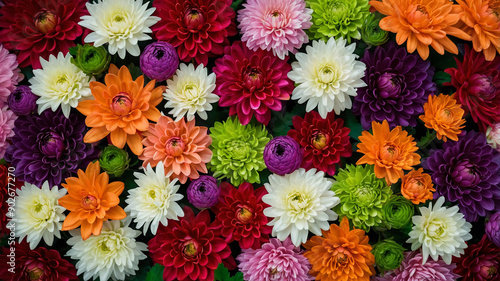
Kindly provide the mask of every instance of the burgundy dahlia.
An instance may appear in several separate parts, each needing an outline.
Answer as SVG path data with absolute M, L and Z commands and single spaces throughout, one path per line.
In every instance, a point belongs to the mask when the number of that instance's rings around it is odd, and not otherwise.
M 500 153 L 487 144 L 485 135 L 481 133 L 471 131 L 459 138 L 457 142 L 445 142 L 442 149 L 431 151 L 430 156 L 422 162 L 423 167 L 428 170 L 435 185 L 436 191 L 433 198 L 444 196 L 449 202 L 457 202 L 460 210 L 468 221 L 476 221 L 479 216 L 485 217 L 487 213 L 500 211 Z
M 154 15 L 161 18 L 159 22 L 152 28 L 154 34 L 158 40 L 165 41 L 176 47 L 180 59 L 187 62 L 194 58 L 198 64 L 203 63 L 206 67 L 209 59 L 207 58 L 222 55 L 224 50 L 224 46 L 230 45 L 228 37 L 236 35 L 237 31 L 235 20 L 236 12 L 231 8 L 232 0 L 156 0 L 152 3 L 156 10 Z
M 428 96 L 436 91 L 436 85 L 431 81 L 434 74 L 434 68 L 429 61 L 424 61 L 416 54 L 408 54 L 404 47 L 398 47 L 394 42 L 385 45 L 376 47 L 374 53 L 367 49 L 361 61 L 366 64 L 366 70 L 363 79 L 367 86 L 358 89 L 353 104 L 353 113 L 361 116 L 361 124 L 365 130 L 370 130 L 372 121 L 382 122 L 387 120 L 391 128 L 398 126 L 416 126 L 418 116 L 424 112 L 423 107 L 427 100 Z
M 288 136 L 280 136 L 271 140 L 266 146 L 263 153 L 264 161 L 267 167 L 271 172 L 279 175 L 283 175 L 291 173 L 300 167 L 303 158 L 303 154 L 301 148 L 297 142 L 292 138 Z
M 166 80 L 172 76 L 176 71 L 179 65 L 179 58 L 175 49 L 171 44 L 166 42 L 159 41 L 150 44 L 146 46 L 140 56 L 140 66 L 141 70 L 145 75 L 151 79 L 155 79 L 158 81 L 162 81 Z
M 60 52 L 67 53 L 70 47 L 75 46 L 74 40 L 82 34 L 83 29 L 78 24 L 80 17 L 87 13 L 85 6 L 86 0 L 5 0 L 5 6 L 0 8 L 0 43 L 10 50 L 18 50 L 19 53 L 17 57 L 20 67 L 25 67 L 31 65 L 34 69 L 41 68 L 40 57 L 47 60 L 51 54 L 56 56 Z
M 29 86 L 21 85 L 16 88 L 8 97 L 8 103 L 9 107 L 15 114 L 19 116 L 23 116 L 28 115 L 32 113 L 36 110 L 37 106 L 36 102 L 39 97 L 37 95 L 33 94 Z
M 500 280 L 500 248 L 496 246 L 484 235 L 478 244 L 470 245 L 465 249 L 465 253 L 459 258 L 454 257 L 453 260 L 457 265 L 456 269 L 453 271 L 462 277 L 461 281 L 473 281 Z
M 485 227 L 485 231 L 488 238 L 491 241 L 498 247 L 500 247 L 500 212 L 496 212 L 498 213 L 493 214 L 486 223 Z
M 304 119 L 299 116 L 294 116 L 292 121 L 294 128 L 287 134 L 300 144 L 304 155 L 301 167 L 307 169 L 316 168 L 332 176 L 334 175 L 336 170 L 335 165 L 341 163 L 341 157 L 349 157 L 353 154 L 349 136 L 350 129 L 343 126 L 344 122 L 341 118 L 335 119 L 334 111 L 327 114 L 327 118 L 323 120 L 317 111 L 311 111 L 306 113 Z
M 206 175 L 202 175 L 197 179 L 193 180 L 190 184 L 187 189 L 187 197 L 189 202 L 199 209 L 209 208 L 217 204 L 219 200 L 220 194 L 220 189 L 217 184 L 217 180 L 212 176 Z
M 281 101 L 289 99 L 294 87 L 292 81 L 287 77 L 287 73 L 291 70 L 291 66 L 287 62 L 288 58 L 281 60 L 268 51 L 262 50 L 253 51 L 249 50 L 247 46 L 239 41 L 225 48 L 224 57 L 216 59 L 216 65 L 213 69 L 217 78 L 216 82 L 217 86 L 215 93 L 220 96 L 219 105 L 223 107 L 230 107 L 230 115 L 237 114 L 238 118 L 243 125 L 248 124 L 254 115 L 259 123 L 267 125 L 271 118 L 271 111 L 279 111 L 282 107 Z

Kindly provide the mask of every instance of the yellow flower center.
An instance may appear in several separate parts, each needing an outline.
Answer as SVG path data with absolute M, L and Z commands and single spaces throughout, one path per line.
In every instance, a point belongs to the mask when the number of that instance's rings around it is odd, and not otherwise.
M 238 220 L 244 223 L 248 222 L 248 221 L 252 220 L 253 216 L 253 214 L 248 208 L 247 210 L 247 206 L 243 206 L 245 207 L 240 207 L 238 208 L 236 216 Z
M 199 244 L 197 241 L 193 240 L 188 240 L 190 241 L 185 242 L 183 246 L 182 253 L 183 251 L 183 256 L 188 259 L 192 259 L 196 257 L 198 253 Z
M 56 14 L 52 11 L 46 9 L 42 9 L 41 11 L 34 15 L 34 23 L 37 29 L 41 32 L 45 34 L 49 32 L 54 29 L 57 24 L 57 18 Z
M 28 276 L 29 280 L 42 280 L 41 277 L 44 273 L 44 271 L 40 268 L 36 267 L 31 269 L 26 269 L 26 272 Z
M 328 145 L 329 139 L 329 135 L 321 131 L 314 131 L 311 137 L 312 146 L 319 150 L 320 150 L 324 148 Z
M 333 66 L 329 64 L 326 64 L 321 67 L 318 73 L 318 77 L 319 81 L 320 82 L 324 84 L 329 84 L 338 80 L 338 74 L 337 69 Z

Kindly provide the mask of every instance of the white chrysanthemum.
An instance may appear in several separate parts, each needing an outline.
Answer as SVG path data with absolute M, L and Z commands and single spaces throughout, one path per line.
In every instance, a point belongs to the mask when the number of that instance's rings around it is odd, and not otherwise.
M 133 189 L 129 190 L 129 195 L 125 201 L 128 205 L 125 207 L 125 211 L 130 213 L 130 217 L 135 218 L 134 222 L 137 222 L 137 229 L 143 226 L 143 232 L 145 235 L 151 223 L 151 231 L 155 236 L 160 222 L 163 226 L 168 226 L 168 219 L 178 220 L 178 216 L 183 217 L 184 213 L 182 209 L 177 202 L 183 198 L 183 195 L 177 193 L 180 185 L 176 184 L 178 179 L 171 180 L 165 176 L 163 163 L 161 160 L 156 167 L 156 173 L 149 163 L 143 173 L 134 173 L 138 187 Z
M 128 227 L 129 220 L 125 219 L 124 221 L 104 221 L 100 235 L 90 237 L 84 241 L 81 237 L 79 230 L 73 230 L 69 232 L 74 236 L 66 241 L 72 248 L 67 252 L 66 256 L 70 256 L 72 259 L 77 260 L 76 267 L 78 276 L 84 272 L 84 281 L 89 279 L 105 281 L 111 278 L 114 280 L 125 280 L 125 276 L 134 275 L 139 268 L 138 265 L 140 260 L 146 259 L 146 255 L 142 252 L 147 251 L 147 244 L 140 242 L 136 242 L 135 238 L 139 236 L 141 232 Z
M 39 114 L 50 107 L 53 112 L 60 106 L 65 117 L 69 118 L 71 108 L 76 108 L 80 100 L 91 98 L 91 91 L 89 87 L 89 82 L 96 80 L 88 76 L 81 70 L 71 62 L 71 56 L 68 52 L 65 57 L 62 52 L 59 52 L 57 58 L 51 54 L 48 61 L 40 57 L 41 69 L 37 69 L 33 71 L 34 76 L 29 81 L 32 92 L 36 95 L 41 97 L 37 101 Z
M 133 56 L 140 56 L 140 49 L 137 42 L 152 39 L 147 33 L 152 33 L 151 26 L 158 22 L 160 18 L 152 15 L 156 8 L 147 9 L 149 1 L 143 5 L 142 1 L 134 0 L 101 0 L 94 4 L 88 3 L 86 5 L 90 15 L 81 17 L 80 25 L 94 31 L 85 37 L 84 42 L 89 43 L 93 42 L 96 47 L 109 43 L 108 49 L 109 53 L 113 55 L 117 53 L 123 60 L 127 52 Z
M 173 108 L 169 113 L 176 117 L 177 122 L 186 115 L 188 121 L 194 119 L 196 113 L 204 120 L 208 119 L 207 112 L 212 110 L 212 103 L 219 101 L 219 96 L 212 93 L 216 86 L 216 76 L 214 72 L 207 76 L 207 69 L 201 64 L 195 69 L 193 64 L 186 65 L 180 63 L 180 67 L 172 78 L 167 81 L 168 86 L 164 94 L 164 98 L 168 101 L 165 105 L 165 108 Z
M 50 188 L 46 180 L 40 188 L 26 182 L 22 188 L 17 190 L 17 196 L 15 199 L 15 209 L 16 229 L 15 234 L 19 239 L 20 243 L 26 236 L 26 241 L 29 243 L 30 249 L 34 249 L 40 242 L 42 238 L 48 246 L 52 246 L 54 237 L 61 238 L 60 231 L 62 227 L 62 223 L 65 218 L 64 212 L 66 209 L 58 204 L 58 199 L 62 197 L 67 193 L 66 189 L 60 189 L 56 186 Z
M 440 256 L 449 265 L 452 260 L 452 256 L 458 257 L 462 254 L 467 246 L 465 242 L 472 238 L 470 232 L 472 225 L 466 221 L 463 214 L 459 212 L 459 208 L 455 206 L 448 208 L 442 206 L 445 200 L 445 197 L 439 197 L 433 209 L 432 202 L 429 205 L 429 207 L 420 207 L 420 216 L 415 215 L 412 219 L 414 225 L 409 235 L 408 243 L 412 243 L 411 250 L 414 251 L 421 247 L 423 265 L 430 255 L 435 262 Z
M 306 170 L 301 168 L 292 173 L 281 176 L 275 174 L 269 175 L 269 183 L 264 184 L 268 194 L 263 196 L 262 201 L 271 205 L 263 211 L 266 216 L 275 218 L 267 224 L 273 226 L 272 235 L 283 241 L 291 234 L 291 239 L 294 245 L 299 246 L 307 241 L 309 230 L 316 235 L 322 235 L 321 229 L 326 230 L 330 228 L 329 220 L 336 220 L 339 216 L 330 209 L 339 204 L 340 200 L 330 188 L 333 183 L 324 177 L 324 173 L 315 169 Z
M 324 41 L 313 41 L 311 46 L 306 46 L 306 53 L 296 53 L 297 62 L 292 63 L 292 71 L 288 72 L 288 77 L 298 85 L 293 91 L 291 98 L 298 101 L 301 104 L 307 101 L 306 109 L 307 113 L 317 107 L 319 113 L 322 118 L 326 118 L 328 113 L 334 110 L 337 115 L 343 110 L 352 108 L 352 102 L 350 96 L 357 96 L 356 88 L 366 86 L 366 83 L 360 78 L 364 77 L 366 67 L 364 63 L 356 60 L 359 57 L 353 53 L 355 49 L 355 43 L 346 46 L 346 41 L 342 38 L 338 39 L 330 38 L 326 44 Z

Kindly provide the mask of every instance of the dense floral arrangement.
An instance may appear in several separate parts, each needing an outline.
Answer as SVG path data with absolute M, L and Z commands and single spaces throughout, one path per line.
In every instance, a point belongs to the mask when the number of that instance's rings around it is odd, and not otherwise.
M 32 280 L 223 281 L 345 281 L 500 280 L 500 0 L 32 0 L 2 0 L 0 10 L 0 279 L 10 281 Z

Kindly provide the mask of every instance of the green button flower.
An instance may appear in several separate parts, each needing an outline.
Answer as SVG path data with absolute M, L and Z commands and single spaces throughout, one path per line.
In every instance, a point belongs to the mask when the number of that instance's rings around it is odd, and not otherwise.
M 70 54 L 72 55 L 71 62 L 79 68 L 86 74 L 90 76 L 93 76 L 101 73 L 108 69 L 111 60 L 111 56 L 109 54 L 103 46 L 97 47 L 92 46 L 88 44 L 82 45 L 84 46 L 78 44 L 76 47 L 70 48 Z
M 371 13 L 366 19 L 361 29 L 361 37 L 363 41 L 367 44 L 375 46 L 381 45 L 388 41 L 389 37 L 389 33 L 387 31 L 383 30 L 379 27 L 379 22 L 381 17 L 378 17 L 375 13 Z
M 390 239 L 386 239 L 379 242 L 373 246 L 372 252 L 375 257 L 376 264 L 380 271 L 386 271 L 398 268 L 400 265 L 404 257 L 403 253 L 405 249 L 400 245 L 394 241 Z
M 127 170 L 129 166 L 130 160 L 126 151 L 117 147 L 112 145 L 109 145 L 100 152 L 99 162 L 102 169 L 109 174 L 118 177 L 122 176 L 125 170 Z
M 414 205 L 408 200 L 402 196 L 395 195 L 389 199 L 389 200 L 385 205 L 383 209 L 384 218 L 386 227 L 390 229 L 392 228 L 399 229 L 403 227 L 409 223 L 412 218 L 414 214 Z

